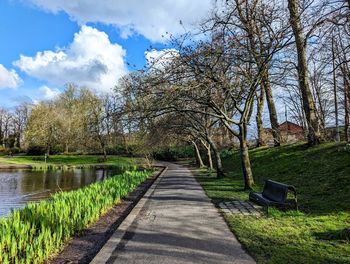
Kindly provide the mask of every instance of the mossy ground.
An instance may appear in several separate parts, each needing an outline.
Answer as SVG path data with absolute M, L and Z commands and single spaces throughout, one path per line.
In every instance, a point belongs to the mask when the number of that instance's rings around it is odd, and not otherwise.
M 265 179 L 270 179 L 294 185 L 297 189 L 300 212 L 292 211 L 282 212 L 276 209 L 269 210 L 269 217 L 235 216 L 225 216 L 226 220 L 231 229 L 258 263 L 350 263 L 350 153 L 346 148 L 344 143 L 329 143 L 307 149 L 301 144 L 292 145 L 275 148 L 258 148 L 250 151 L 253 172 L 256 183 L 255 190 L 261 190 Z M 215 202 L 235 199 L 248 200 L 248 192 L 244 191 L 239 157 L 236 151 L 223 158 L 223 163 L 228 177 L 218 180 L 214 175 L 210 175 L 204 170 L 196 170 L 197 178 L 204 188 L 209 197 Z

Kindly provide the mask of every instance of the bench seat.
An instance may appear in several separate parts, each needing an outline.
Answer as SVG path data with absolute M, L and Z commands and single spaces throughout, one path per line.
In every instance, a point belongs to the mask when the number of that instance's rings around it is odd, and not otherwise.
M 260 192 L 250 192 L 249 196 L 249 200 L 263 206 L 266 206 L 268 213 L 268 206 L 280 206 L 284 208 L 288 205 L 290 205 L 287 200 L 288 192 L 292 192 L 294 195 L 294 200 L 293 205 L 298 211 L 296 188 L 293 186 L 282 183 L 270 180 L 266 180 L 264 185 L 263 192 L 259 193 Z
M 249 195 L 249 200 L 254 202 L 260 205 L 264 205 L 263 206 L 267 205 L 272 206 L 279 203 L 277 203 L 264 197 L 262 193 L 252 192 Z

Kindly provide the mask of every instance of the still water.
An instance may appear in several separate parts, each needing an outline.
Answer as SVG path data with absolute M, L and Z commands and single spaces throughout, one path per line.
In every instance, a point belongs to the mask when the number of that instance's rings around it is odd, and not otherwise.
M 60 191 L 67 191 L 77 189 L 95 182 L 100 181 L 122 172 L 122 169 L 114 168 L 115 167 L 102 169 L 92 168 L 73 169 L 65 170 L 57 170 L 37 171 L 26 169 L 22 169 L 0 170 L 0 217 L 8 215 L 11 211 L 11 208 L 15 209 L 19 209 L 24 207 L 26 203 L 43 199 L 50 197 L 51 194 Z

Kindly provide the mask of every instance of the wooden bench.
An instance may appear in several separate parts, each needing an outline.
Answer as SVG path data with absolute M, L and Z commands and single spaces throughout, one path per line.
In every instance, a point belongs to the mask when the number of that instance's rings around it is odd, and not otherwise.
M 254 192 L 249 193 L 249 200 L 258 204 L 266 207 L 267 214 L 268 212 L 268 207 L 271 206 L 281 207 L 285 209 L 289 206 L 293 206 L 298 211 L 297 195 L 295 187 L 290 185 L 270 180 L 266 180 L 264 186 L 262 193 Z M 294 196 L 293 203 L 288 202 L 287 197 L 290 191 Z

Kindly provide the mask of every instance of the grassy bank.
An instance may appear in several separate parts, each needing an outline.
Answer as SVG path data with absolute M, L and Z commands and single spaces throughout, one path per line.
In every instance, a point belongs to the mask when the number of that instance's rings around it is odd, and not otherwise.
M 238 238 L 259 263 L 350 263 L 350 153 L 342 143 L 330 143 L 307 149 L 300 145 L 283 146 L 278 148 L 261 148 L 250 151 L 253 171 L 256 182 L 255 190 L 261 190 L 265 179 L 271 179 L 294 185 L 298 192 L 298 200 L 301 208 L 301 212 L 281 212 L 277 210 L 271 210 L 270 217 L 257 218 L 249 216 L 229 216 L 225 217 L 232 231 L 236 234 Z M 238 153 L 235 152 L 223 158 L 224 167 L 228 173 L 228 177 L 223 179 L 217 179 L 213 176 L 206 175 L 203 171 L 198 173 L 197 178 L 209 196 L 215 201 L 237 199 L 248 200 L 248 192 L 243 191 L 241 168 Z
M 0 219 L 0 263 L 40 263 L 47 259 L 52 254 L 60 250 L 64 244 L 73 235 L 79 232 L 95 221 L 123 197 L 133 190 L 141 183 L 153 173 L 150 171 L 128 171 L 120 175 L 116 176 L 101 182 L 95 183 L 76 191 L 56 193 L 51 200 L 43 201 L 39 203 L 27 205 L 23 210 L 13 212 L 11 216 L 5 219 Z
M 97 164 L 114 165 L 133 166 L 137 162 L 137 158 L 133 158 L 118 156 L 107 156 L 107 160 L 105 162 L 102 158 L 102 156 L 92 155 L 52 155 L 46 160 L 46 164 L 44 156 L 22 156 L 4 157 L 0 157 L 0 165 L 30 165 L 35 168 L 39 168 L 47 166 L 55 167 L 65 165 L 76 166 L 78 165 L 85 166 Z

